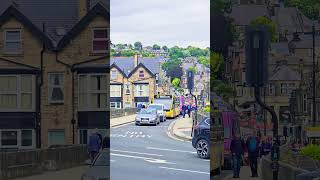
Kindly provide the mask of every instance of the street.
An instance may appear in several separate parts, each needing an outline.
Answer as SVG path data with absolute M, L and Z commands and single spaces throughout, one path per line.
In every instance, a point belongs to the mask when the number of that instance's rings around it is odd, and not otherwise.
M 210 164 L 209 160 L 205 160 L 198 158 L 196 153 L 190 142 L 186 142 L 172 139 L 167 135 L 167 130 L 169 125 L 173 120 L 168 120 L 157 126 L 135 126 L 135 124 L 130 124 L 111 129 L 110 139 L 111 143 L 111 179 L 114 180 L 133 179 L 146 180 L 160 180 L 164 179 L 173 180 L 179 179 L 190 180 L 205 180 L 209 179 L 210 174 L 209 170 L 210 168 Z

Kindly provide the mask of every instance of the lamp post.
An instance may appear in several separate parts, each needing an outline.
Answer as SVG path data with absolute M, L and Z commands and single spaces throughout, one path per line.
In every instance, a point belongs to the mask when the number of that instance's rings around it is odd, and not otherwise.
M 316 125 L 316 82 L 315 78 L 316 74 L 316 70 L 315 53 L 315 22 L 313 22 L 312 30 L 313 42 L 313 66 L 312 81 L 313 81 L 312 86 L 313 84 L 312 88 L 313 94 L 312 100 L 313 106 L 313 127 L 317 126 Z

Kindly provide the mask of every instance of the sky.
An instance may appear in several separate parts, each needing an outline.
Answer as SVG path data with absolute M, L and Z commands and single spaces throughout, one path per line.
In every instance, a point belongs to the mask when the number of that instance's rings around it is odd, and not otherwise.
M 210 0 L 129 0 L 110 0 L 111 26 L 111 42 L 114 44 L 125 43 L 129 43 L 133 44 L 138 41 L 142 42 L 143 46 L 157 44 L 161 46 L 166 45 L 170 47 L 177 45 L 181 47 L 194 46 L 204 48 L 210 46 Z

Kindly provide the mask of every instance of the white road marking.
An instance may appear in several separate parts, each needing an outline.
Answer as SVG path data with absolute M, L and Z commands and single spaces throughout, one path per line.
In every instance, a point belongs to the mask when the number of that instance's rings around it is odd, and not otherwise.
M 164 155 L 155 154 L 145 153 L 136 152 L 132 151 L 125 151 L 121 150 L 111 149 L 111 151 L 118 152 L 126 153 L 137 154 L 143 155 L 156 156 L 160 157 Z
M 161 167 L 158 168 L 171 170 L 180 171 L 189 172 L 193 173 L 206 174 L 210 175 L 210 172 L 195 171 L 194 170 L 180 169 L 175 168 L 163 167 L 159 166 Z
M 156 148 L 152 147 L 147 147 L 147 149 L 158 150 L 165 151 L 180 152 L 187 153 L 196 154 L 196 152 L 188 151 L 179 150 L 169 149 Z
M 137 159 L 142 159 L 148 162 L 154 163 L 169 164 L 176 164 L 174 163 L 168 162 L 165 160 L 159 159 L 149 158 L 137 156 L 129 155 L 120 154 L 114 153 L 110 153 L 110 155 L 115 156 L 125 157 Z
M 115 160 L 110 160 L 110 162 L 115 162 Z

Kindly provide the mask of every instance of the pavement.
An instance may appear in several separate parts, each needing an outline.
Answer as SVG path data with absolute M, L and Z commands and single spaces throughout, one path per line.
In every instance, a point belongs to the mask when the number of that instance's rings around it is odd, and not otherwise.
M 249 166 L 242 166 L 240 172 L 240 178 L 236 178 L 239 180 L 251 180 L 249 179 L 256 180 L 262 180 L 262 178 L 258 177 L 251 177 L 251 171 Z M 232 180 L 234 179 L 232 173 L 232 171 L 230 171 L 230 175 L 226 176 L 228 177 L 222 178 L 222 180 Z M 257 173 L 260 175 L 261 175 L 261 173 Z
M 112 128 L 110 132 L 111 158 L 111 179 L 114 180 L 135 179 L 142 180 L 161 180 L 165 179 L 172 180 L 180 179 L 189 180 L 206 180 L 210 178 L 210 160 L 205 160 L 198 158 L 195 149 L 192 147 L 191 142 L 181 141 L 168 137 L 167 131 L 172 121 L 166 121 L 157 126 L 137 126 L 134 124 L 129 124 Z
M 169 129 L 168 127 L 168 132 L 176 138 L 185 141 L 190 141 L 192 140 L 191 133 L 192 129 L 192 125 L 193 121 L 192 118 L 186 117 L 187 118 L 180 117 L 178 118 L 170 124 Z
M 136 114 L 133 114 L 133 115 L 118 117 L 119 118 L 114 118 L 110 119 L 110 127 L 115 127 L 124 125 L 135 122 L 135 120 Z

